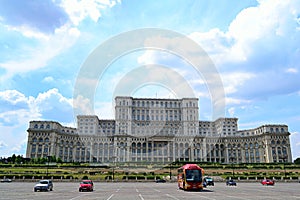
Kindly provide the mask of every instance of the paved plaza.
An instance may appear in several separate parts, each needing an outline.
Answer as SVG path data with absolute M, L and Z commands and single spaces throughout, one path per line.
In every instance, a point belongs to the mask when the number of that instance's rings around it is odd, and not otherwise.
M 87 200 L 91 199 L 95 200 L 157 200 L 161 199 L 168 200 L 180 200 L 184 199 L 193 200 L 206 199 L 217 200 L 228 199 L 251 200 L 268 199 L 272 200 L 293 199 L 300 199 L 300 183 L 276 183 L 275 186 L 263 186 L 259 183 L 240 183 L 236 186 L 226 186 L 224 182 L 218 182 L 213 186 L 208 187 L 201 192 L 193 191 L 185 191 L 177 189 L 177 183 L 156 183 L 152 182 L 148 183 L 142 182 L 127 183 L 121 182 L 114 183 L 110 182 L 109 183 L 99 182 L 94 183 L 95 188 L 94 192 L 78 192 L 79 183 L 73 182 L 68 183 L 64 182 L 54 182 L 54 190 L 50 192 L 33 192 L 33 187 L 35 183 L 31 182 L 14 182 L 10 183 L 0 183 L 0 200 L 15 200 L 19 199 L 26 200 L 48 200 L 46 199 L 54 200 L 58 199 L 62 200 L 78 200 L 82 199 Z

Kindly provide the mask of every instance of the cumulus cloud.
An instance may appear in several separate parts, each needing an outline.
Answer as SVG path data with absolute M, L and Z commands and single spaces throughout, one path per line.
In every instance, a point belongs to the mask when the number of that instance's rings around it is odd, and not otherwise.
M 250 7 L 241 11 L 231 23 L 227 31 L 224 32 L 216 28 L 206 32 L 195 32 L 190 34 L 191 38 L 199 43 L 208 53 L 220 70 L 221 75 L 224 82 L 226 94 L 234 94 L 240 98 L 249 99 L 262 95 L 263 98 L 270 95 L 296 92 L 300 90 L 299 77 L 300 64 L 296 58 L 300 56 L 298 45 L 300 42 L 300 25 L 299 21 L 300 11 L 300 1 L 261 0 L 257 7 Z M 286 74 L 291 74 L 287 79 Z M 241 72 L 246 70 L 247 73 Z
M 29 47 L 24 47 L 26 48 L 19 57 L 15 57 L 5 62 L 0 63 L 0 68 L 4 69 L 6 73 L 1 77 L 1 81 L 4 81 L 15 75 L 15 74 L 29 72 L 46 66 L 50 60 L 60 54 L 64 51 L 72 46 L 76 41 L 79 36 L 79 31 L 73 30 L 75 28 L 70 28 L 66 26 L 56 30 L 56 34 L 54 35 L 45 36 L 45 38 L 39 39 L 39 44 L 34 48 L 26 49 Z
M 293 154 L 293 159 L 300 158 L 300 132 L 292 132 L 290 137 L 291 139 L 291 146 Z
M 228 73 L 223 73 L 222 72 L 221 77 L 223 81 L 225 92 L 226 94 L 230 94 L 235 93 L 244 85 L 247 80 L 251 79 L 256 76 L 254 73 L 244 72 L 230 72 Z
M 102 11 L 107 8 L 111 8 L 112 7 L 118 3 L 120 3 L 120 0 L 94 0 L 90 1 L 70 0 L 62 0 L 61 6 L 62 6 L 68 15 L 73 24 L 77 26 L 79 23 L 87 17 L 91 18 L 96 23 L 101 16 L 101 11 Z
M 59 55 L 74 45 L 81 33 L 77 26 L 80 22 L 88 17 L 95 21 L 97 21 L 101 15 L 102 11 L 115 5 L 121 1 L 109 0 L 77 1 L 78 0 L 64 0 L 58 3 L 50 0 L 40 2 L 26 1 L 18 2 L 20 1 L 12 0 L 17 2 L 15 3 L 4 1 L 0 3 L 0 27 L 1 25 L 12 35 L 17 32 L 22 34 L 27 39 L 30 44 L 30 47 L 24 44 L 17 44 L 17 48 L 20 50 L 21 54 L 10 53 L 15 52 L 15 48 L 5 50 L 9 53 L 7 61 L 0 62 L 0 71 L 4 72 L 0 80 L 2 82 L 6 81 L 16 74 L 24 73 L 38 69 L 47 66 L 50 60 Z M 11 59 L 11 55 L 15 55 Z
M 60 6 L 56 4 L 51 0 L 44 0 L 39 2 L 31 1 L 24 1 L 13 0 L 9 1 L 2 1 L 1 3 L 0 10 L 2 22 L 9 26 L 14 27 L 27 27 L 33 30 L 44 33 L 53 33 L 57 27 L 58 28 L 68 21 L 68 17 L 64 10 Z
M 91 100 L 92 99 L 87 98 L 83 97 L 85 96 L 79 95 L 74 99 L 73 104 L 75 111 L 78 115 L 89 115 L 94 114 L 93 107 Z
M 4 155 L 9 155 L 20 152 L 21 153 L 25 152 L 27 137 L 26 130 L 27 130 L 29 121 L 34 120 L 41 120 L 45 119 L 50 120 L 57 120 L 63 123 L 67 123 L 72 124 L 74 119 L 73 120 L 73 115 L 72 100 L 67 98 L 60 94 L 58 90 L 54 88 L 43 93 L 38 94 L 37 97 L 28 96 L 16 90 L 8 90 L 0 92 L 0 129 L 6 134 L 0 134 L 0 143 L 1 153 Z

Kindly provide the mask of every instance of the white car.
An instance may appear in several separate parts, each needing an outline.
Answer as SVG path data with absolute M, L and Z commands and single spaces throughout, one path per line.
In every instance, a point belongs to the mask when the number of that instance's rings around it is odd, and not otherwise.
M 48 190 L 52 191 L 53 189 L 53 184 L 51 180 L 40 180 L 34 187 L 34 192 L 41 191 L 50 191 Z

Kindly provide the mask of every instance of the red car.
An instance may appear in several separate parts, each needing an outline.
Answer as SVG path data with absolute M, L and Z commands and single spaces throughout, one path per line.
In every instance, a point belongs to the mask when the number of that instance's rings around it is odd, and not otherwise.
M 93 189 L 93 184 L 92 180 L 83 180 L 80 182 L 79 191 L 79 192 L 86 191 L 93 191 L 94 187 Z
M 275 183 L 275 181 L 273 180 L 267 179 L 265 179 L 261 181 L 261 184 L 264 185 L 274 185 Z

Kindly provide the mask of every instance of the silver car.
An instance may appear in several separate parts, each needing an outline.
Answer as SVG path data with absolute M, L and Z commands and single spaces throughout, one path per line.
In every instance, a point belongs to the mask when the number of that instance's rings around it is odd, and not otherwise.
M 34 187 L 34 192 L 41 191 L 50 191 L 48 190 L 52 191 L 53 189 L 53 184 L 51 180 L 40 180 Z

